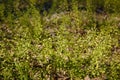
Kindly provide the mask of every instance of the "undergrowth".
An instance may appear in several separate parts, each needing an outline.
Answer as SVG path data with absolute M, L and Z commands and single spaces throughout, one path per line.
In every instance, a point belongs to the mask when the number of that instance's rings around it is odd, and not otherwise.
M 93 80 L 119 80 L 120 78 L 120 22 L 120 17 L 117 13 L 104 15 L 86 11 L 78 11 L 76 7 L 74 5 L 73 10 L 69 11 L 65 11 L 52 14 L 48 14 L 40 15 L 38 10 L 34 7 L 29 8 L 29 9 L 16 19 L 13 14 L 9 14 L 9 16 L 5 18 L 5 21 L 1 23 L 0 28 L 0 80 L 60 80 L 58 79 L 67 80 L 81 80 L 85 79 L 86 80 L 86 77 L 90 78 Z

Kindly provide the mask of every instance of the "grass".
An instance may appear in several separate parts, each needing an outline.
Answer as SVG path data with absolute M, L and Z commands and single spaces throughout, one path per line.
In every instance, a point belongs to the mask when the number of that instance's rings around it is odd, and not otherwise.
M 87 12 L 88 11 L 78 11 L 75 9 L 71 11 L 65 11 L 60 13 L 56 13 L 51 15 L 43 15 L 45 16 L 40 15 L 38 11 L 34 8 L 30 8 L 21 16 L 15 19 L 13 19 L 12 14 L 8 17 L 7 17 L 5 22 L 0 24 L 0 73 L 0 79 L 3 80 L 61 80 L 59 79 L 66 80 L 88 80 L 85 78 L 89 78 L 93 80 L 119 80 L 120 78 L 120 25 L 119 27 L 120 18 L 119 20 L 120 15 L 115 13 L 111 14 L 106 14 L 106 15 Z

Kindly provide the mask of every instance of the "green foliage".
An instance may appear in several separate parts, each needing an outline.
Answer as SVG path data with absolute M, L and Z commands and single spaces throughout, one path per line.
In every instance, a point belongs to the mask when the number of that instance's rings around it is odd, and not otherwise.
M 66 79 L 71 80 L 78 80 L 84 79 L 87 75 L 90 79 L 107 80 L 105 79 L 112 80 L 119 80 L 120 78 L 120 50 L 120 32 L 119 19 L 120 15 L 117 14 L 117 10 L 119 2 L 118 0 L 114 0 L 115 2 L 109 0 L 107 1 L 101 1 L 97 0 L 94 2 L 91 0 L 80 1 L 76 0 L 72 0 L 69 2 L 66 0 L 62 0 L 58 3 L 57 0 L 53 0 L 53 4 L 49 11 L 43 12 L 45 14 L 40 14 L 41 5 L 40 8 L 36 8 L 37 3 L 43 5 L 44 1 L 42 2 L 38 2 L 40 0 L 33 0 L 28 1 L 24 0 L 21 3 L 21 0 L 11 1 L 1 3 L 0 8 L 0 20 L 3 20 L 0 24 L 0 80 L 10 80 L 8 79 L 16 80 L 18 79 L 23 80 L 53 80 L 62 78 L 64 80 Z M 95 10 L 101 6 L 105 8 L 105 11 L 112 13 L 107 15 L 96 13 Z M 79 7 L 83 7 L 84 5 L 87 10 L 79 10 Z M 14 4 L 14 7 L 10 6 Z M 21 8 L 20 5 L 24 5 Z M 109 4 L 111 6 L 106 6 Z

